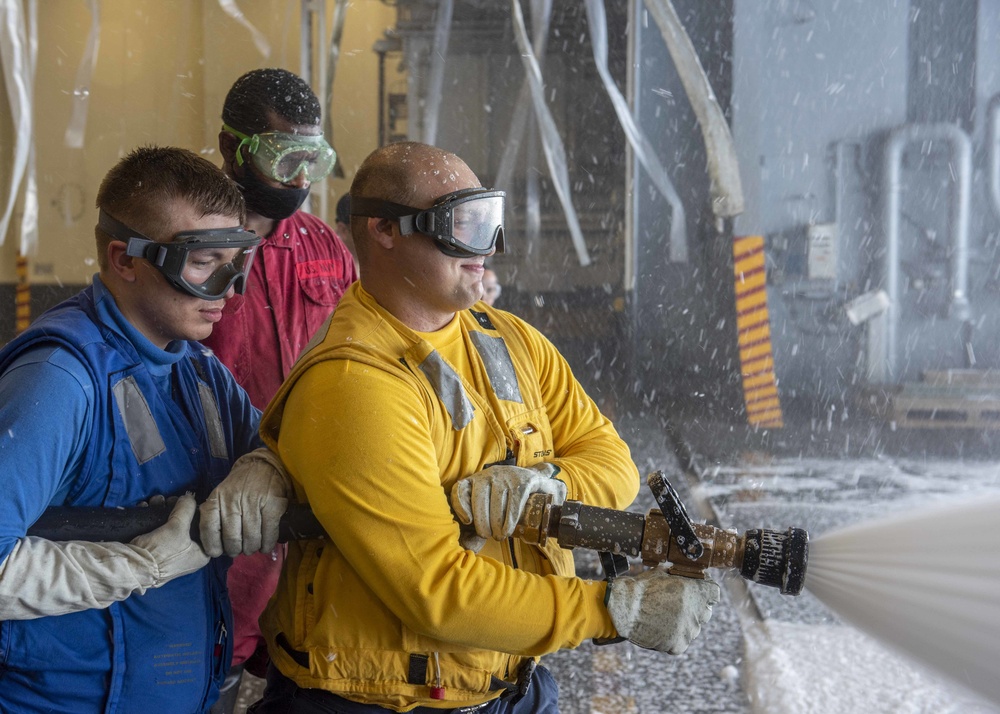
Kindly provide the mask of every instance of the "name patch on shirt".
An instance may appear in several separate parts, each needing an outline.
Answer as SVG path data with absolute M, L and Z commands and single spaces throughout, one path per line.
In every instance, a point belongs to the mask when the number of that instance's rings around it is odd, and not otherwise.
M 325 259 L 321 260 L 300 262 L 296 264 L 296 272 L 299 279 L 330 277 L 337 278 L 342 277 L 343 272 L 341 264 L 337 261 Z

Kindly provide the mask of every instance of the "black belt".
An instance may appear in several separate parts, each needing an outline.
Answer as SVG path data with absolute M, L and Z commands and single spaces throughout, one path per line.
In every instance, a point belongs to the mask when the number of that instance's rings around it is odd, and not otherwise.
M 517 681 L 512 683 L 491 675 L 490 691 L 502 691 L 501 698 L 505 698 L 515 695 L 523 696 L 528 690 L 537 665 L 536 661 L 532 659 L 524 660 L 519 668 Z M 427 681 L 427 670 L 429 658 L 427 655 L 411 654 L 407 679 L 408 683 L 416 685 L 424 685 Z
M 517 681 L 512 683 L 491 675 L 490 691 L 503 691 L 501 699 L 516 695 L 523 696 L 530 686 L 537 664 L 533 658 L 523 661 L 518 671 Z M 428 656 L 411 654 L 408 675 L 408 684 L 426 685 Z M 300 666 L 309 670 L 309 653 L 293 649 L 283 632 L 276 636 L 276 643 Z M 428 707 L 420 707 L 410 710 L 411 714 L 441 714 L 441 712 L 450 711 L 462 714 L 476 711 L 491 703 L 487 702 L 482 704 L 456 709 L 440 709 Z M 326 692 L 332 697 L 344 700 L 331 692 Z

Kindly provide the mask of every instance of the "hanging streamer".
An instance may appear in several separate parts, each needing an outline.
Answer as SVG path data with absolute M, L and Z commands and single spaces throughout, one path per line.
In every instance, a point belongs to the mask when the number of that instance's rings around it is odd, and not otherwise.
M 259 53 L 265 58 L 269 58 L 271 53 L 269 44 L 265 36 L 250 23 L 236 4 L 235 0 L 218 0 L 221 9 L 228 15 L 248 30 Z
M 33 66 L 32 47 L 27 38 L 28 34 L 22 4 L 19 0 L 7 0 L 0 3 L 0 54 L 9 104 L 14 126 L 14 147 L 9 196 L 0 221 L 0 245 L 4 242 L 18 194 L 27 173 L 32 154 L 31 146 L 33 134 L 32 83 Z M 31 0 L 28 12 L 32 18 L 36 16 L 35 3 Z M 31 31 L 33 38 L 35 31 L 33 20 Z M 22 247 L 26 238 L 22 232 Z M 36 217 L 27 221 L 29 226 Z M 35 209 L 37 212 L 37 198 L 35 198 Z M 22 218 L 22 228 L 27 223 Z
M 497 175 L 496 187 L 506 189 L 512 178 L 517 158 L 528 120 L 530 107 L 530 83 L 526 78 L 522 83 L 515 105 L 515 108 Z M 551 17 L 552 0 L 534 0 L 532 4 L 532 23 L 535 30 L 532 45 L 539 57 L 544 57 Z
M 588 266 L 591 262 L 571 197 L 565 152 L 554 121 L 545 102 L 544 91 L 540 67 L 528 39 L 519 0 L 512 0 L 512 12 L 515 36 L 529 83 L 536 119 L 540 128 L 543 148 L 556 192 L 562 204 L 578 260 L 581 266 Z
M 656 155 L 655 150 L 635 123 L 628 105 L 611 76 L 607 63 L 608 46 L 607 35 L 607 21 L 602 0 L 586 0 L 586 9 L 594 56 L 599 75 L 611 100 L 621 125 L 636 157 L 654 184 L 671 206 L 672 214 L 670 233 L 670 260 L 674 262 L 687 262 L 688 252 L 685 209 L 682 202 L 666 172 Z
M 98 0 L 87 0 L 91 17 L 91 24 L 84 51 L 77 72 L 73 93 L 73 111 L 64 136 L 64 143 L 70 148 L 82 148 L 84 144 L 85 131 L 89 105 L 90 89 L 99 49 L 100 39 L 100 9 Z
M 333 99 L 333 89 L 336 70 L 339 59 L 348 0 L 337 0 L 334 10 L 331 37 L 328 54 L 326 78 L 324 89 L 323 105 L 324 127 L 324 134 L 327 140 L 336 152 L 331 110 Z M 343 164 L 338 152 L 333 174 L 337 178 L 344 178 Z
M 23 204 L 19 250 L 19 254 L 24 258 L 25 264 L 24 290 L 30 290 L 27 275 L 27 256 L 35 253 L 38 241 L 38 215 L 39 211 L 36 166 L 36 143 L 33 134 L 29 143 L 29 154 L 25 171 Z M 38 22 L 37 15 L 37 0 L 29 0 L 27 33 L 29 89 L 32 98 L 35 82 L 38 44 L 37 35 Z
M 436 143 L 437 128 L 442 96 L 445 61 L 447 55 L 453 14 L 453 0 L 439 0 L 436 23 L 433 42 L 431 50 L 431 67 L 424 113 L 423 138 L 424 143 L 432 145 Z
M 744 202 L 740 179 L 738 162 L 730 130 L 695 50 L 670 0 L 644 0 L 645 4 L 659 27 L 701 128 L 706 149 L 713 213 L 718 218 L 731 218 L 743 212 Z
M 530 85 L 526 78 L 521 85 L 496 180 L 494 185 L 507 191 L 510 185 L 529 117 L 530 105 Z M 526 252 L 531 253 L 539 239 L 541 217 L 538 178 L 538 173 L 535 169 L 535 156 L 537 140 L 537 128 L 533 124 L 528 139 L 525 170 L 526 186 Z M 532 45 L 541 61 L 545 54 L 552 9 L 552 0 L 531 0 L 533 34 Z

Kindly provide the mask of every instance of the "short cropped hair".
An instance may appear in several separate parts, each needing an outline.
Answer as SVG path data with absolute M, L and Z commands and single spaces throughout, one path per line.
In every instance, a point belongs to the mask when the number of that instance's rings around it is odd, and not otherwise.
M 105 176 L 97 193 L 96 206 L 130 227 L 154 239 L 158 238 L 158 229 L 165 219 L 166 206 L 174 200 L 186 201 L 203 216 L 208 215 L 230 216 L 241 225 L 246 221 L 245 203 L 239 187 L 220 168 L 189 150 L 179 148 L 149 146 L 135 149 L 118 162 Z M 107 245 L 112 239 L 102 231 L 96 230 L 100 267 L 105 268 Z
M 322 112 L 320 102 L 308 84 L 296 74 L 280 68 L 255 69 L 241 76 L 232 86 L 225 99 L 222 114 L 223 123 L 245 134 L 263 133 L 270 128 L 268 115 L 271 111 L 295 125 L 315 125 L 320 123 Z

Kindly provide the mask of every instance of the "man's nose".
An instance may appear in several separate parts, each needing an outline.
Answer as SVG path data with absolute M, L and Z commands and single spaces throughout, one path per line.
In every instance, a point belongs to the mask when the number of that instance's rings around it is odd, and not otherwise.
M 292 178 L 284 183 L 285 185 L 296 188 L 309 188 L 311 183 L 308 178 L 306 170 L 302 169 Z

